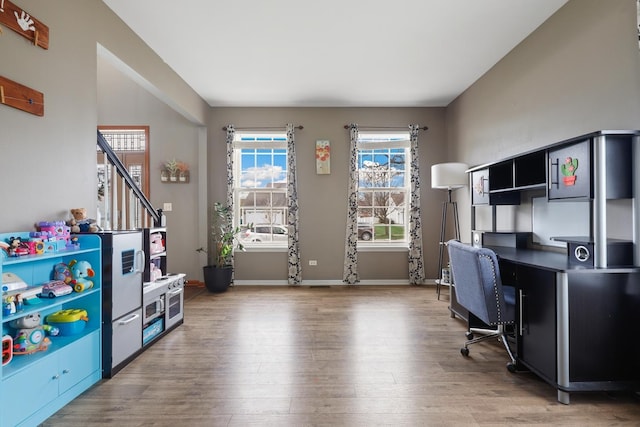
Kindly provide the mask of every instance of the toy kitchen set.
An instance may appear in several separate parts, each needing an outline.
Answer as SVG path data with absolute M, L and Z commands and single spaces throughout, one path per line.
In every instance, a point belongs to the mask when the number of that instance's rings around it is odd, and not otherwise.
M 142 293 L 143 313 L 143 319 L 142 342 L 143 348 L 153 343 L 161 336 L 167 333 L 183 322 L 184 312 L 184 274 L 167 273 L 166 244 L 166 232 L 164 228 L 145 230 L 144 235 L 145 246 L 148 251 L 146 262 L 147 268 L 145 274 Z
M 103 240 L 103 378 L 110 378 L 152 344 L 183 322 L 184 310 L 184 274 L 167 274 L 166 244 L 166 228 L 140 229 L 142 230 L 97 233 Z

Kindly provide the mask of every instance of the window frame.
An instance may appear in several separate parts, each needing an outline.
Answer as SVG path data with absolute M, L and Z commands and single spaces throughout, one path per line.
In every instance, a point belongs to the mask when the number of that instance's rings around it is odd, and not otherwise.
M 286 132 L 282 132 L 239 132 L 234 135 L 233 150 L 234 161 L 233 174 L 234 207 L 233 212 L 233 223 L 242 229 L 240 237 L 241 242 L 245 248 L 258 250 L 263 249 L 285 249 L 288 245 L 288 241 L 275 241 L 272 236 L 271 241 L 254 242 L 242 239 L 249 224 L 253 224 L 255 229 L 259 226 L 281 226 L 287 228 L 288 200 L 288 152 Z M 266 187 L 242 186 L 243 173 L 242 166 L 243 155 L 251 154 L 242 150 L 270 150 L 271 166 L 275 166 L 277 156 L 284 156 L 284 167 L 282 171 L 284 181 L 280 187 Z M 270 204 L 265 206 L 269 213 L 264 213 L 267 218 L 281 217 L 283 222 L 258 222 L 244 221 L 252 206 L 242 206 L 242 201 L 247 197 L 243 197 L 245 193 L 252 194 L 256 197 L 260 195 L 269 194 Z M 282 194 L 285 203 L 281 206 L 274 206 L 273 201 L 276 194 Z M 263 156 L 268 153 L 255 152 L 256 160 L 254 168 L 260 168 L 257 162 L 258 156 Z M 257 215 L 257 207 L 262 207 L 253 203 L 254 215 Z M 274 184 L 279 181 L 270 181 Z
M 395 248 L 400 249 L 408 249 L 409 241 L 409 216 L 411 188 L 411 144 L 409 131 L 387 132 L 359 132 L 357 144 L 358 158 L 357 163 L 359 184 L 358 189 L 358 224 L 363 223 L 362 218 L 368 217 L 360 213 L 365 209 L 371 209 L 370 221 L 365 223 L 371 225 L 374 236 L 371 240 L 366 241 L 358 238 L 358 250 L 373 251 Z M 404 160 L 402 172 L 403 176 L 402 186 L 362 186 L 361 165 L 365 156 L 381 155 L 381 153 L 376 153 L 375 150 L 386 150 L 389 160 L 395 150 L 401 150 Z M 392 239 L 391 234 L 392 224 L 385 224 L 388 228 L 388 238 L 383 240 L 375 240 L 375 210 L 381 208 L 375 206 L 375 192 L 403 193 L 403 197 L 401 223 L 404 227 L 402 239 Z M 364 207 L 360 205 L 361 195 L 363 193 L 372 193 L 370 207 Z M 392 170 L 391 160 L 387 164 L 387 170 Z M 392 180 L 392 176 L 386 179 Z

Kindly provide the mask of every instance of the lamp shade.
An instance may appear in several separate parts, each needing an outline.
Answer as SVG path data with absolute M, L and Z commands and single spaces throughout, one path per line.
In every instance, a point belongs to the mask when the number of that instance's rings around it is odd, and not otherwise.
M 449 163 L 444 163 L 432 165 L 431 170 L 431 186 L 435 189 L 455 189 L 466 186 L 468 182 L 466 171 L 468 169 L 468 165 L 464 163 L 451 162 Z

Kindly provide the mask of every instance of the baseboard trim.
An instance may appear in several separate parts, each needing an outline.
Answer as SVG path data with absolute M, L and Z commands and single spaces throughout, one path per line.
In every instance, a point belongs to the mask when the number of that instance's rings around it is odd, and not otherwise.
M 234 286 L 289 286 L 288 282 L 285 280 L 234 280 Z M 404 279 L 387 280 L 381 279 L 372 279 L 368 280 L 362 280 L 356 285 L 369 286 L 405 286 L 409 285 L 408 281 Z M 303 280 L 300 286 L 348 286 L 340 280 Z M 424 286 L 435 286 L 435 279 L 427 279 L 423 285 Z

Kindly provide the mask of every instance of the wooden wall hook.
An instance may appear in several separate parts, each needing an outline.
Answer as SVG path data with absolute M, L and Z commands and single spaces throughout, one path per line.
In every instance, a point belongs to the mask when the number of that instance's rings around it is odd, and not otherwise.
M 0 76 L 0 96 L 3 105 L 6 105 L 39 116 L 44 116 L 44 94 L 35 90 L 4 77 Z
M 1 24 L 14 31 L 43 49 L 49 49 L 49 27 L 18 6 L 14 4 L 9 0 L 0 0 L 0 4 L 3 6 L 4 12 L 0 12 L 0 24 Z M 22 29 L 24 25 L 26 29 Z

